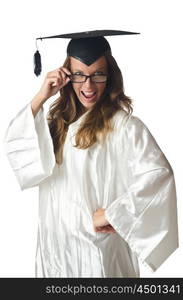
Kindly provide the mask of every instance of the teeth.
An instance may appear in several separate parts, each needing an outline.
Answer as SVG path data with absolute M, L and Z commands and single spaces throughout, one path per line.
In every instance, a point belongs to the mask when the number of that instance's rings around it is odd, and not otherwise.
M 93 97 L 96 93 L 97 92 L 83 92 L 82 90 L 83 95 L 87 98 L 89 98 Z
M 95 92 L 83 92 L 84 94 L 90 96 L 95 94 Z

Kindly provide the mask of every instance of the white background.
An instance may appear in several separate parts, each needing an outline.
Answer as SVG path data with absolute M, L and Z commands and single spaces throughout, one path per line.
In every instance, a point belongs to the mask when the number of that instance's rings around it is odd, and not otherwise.
M 62 65 L 65 58 L 68 40 L 46 40 L 38 44 L 42 55 L 43 69 L 42 75 L 37 78 L 33 73 L 33 55 L 35 51 L 35 38 L 40 37 L 65 33 L 101 29 L 109 29 L 126 30 L 140 32 L 142 35 L 111 37 L 107 38 L 111 45 L 113 54 L 117 61 L 123 74 L 126 94 L 134 100 L 134 114 L 141 118 L 148 127 L 171 164 L 174 171 L 177 189 L 179 225 L 180 246 L 155 273 L 150 273 L 141 265 L 141 277 L 183 277 L 183 249 L 182 245 L 183 235 L 182 223 L 183 215 L 183 204 L 182 200 L 183 192 L 182 176 L 183 172 L 183 144 L 182 139 L 183 123 L 183 93 L 182 89 L 183 61 L 182 30 L 183 26 L 182 9 L 183 0 L 124 0 L 116 1 L 83 0 L 57 1 L 36 0 L 27 1 L 19 0 L 15 1 L 5 0 L 0 3 L 0 35 L 1 39 L 0 72 L 0 93 L 1 101 L 0 130 L 1 146 L 0 150 L 1 182 L 0 207 L 0 277 L 34 277 L 34 266 L 37 237 L 38 207 L 38 188 L 21 191 L 4 153 L 2 141 L 8 124 L 18 111 L 30 101 L 39 89 L 46 73 Z M 46 109 L 57 96 L 46 102 Z

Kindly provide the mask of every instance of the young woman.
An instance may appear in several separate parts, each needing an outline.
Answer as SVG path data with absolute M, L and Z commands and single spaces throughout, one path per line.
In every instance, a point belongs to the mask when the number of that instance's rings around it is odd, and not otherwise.
M 40 89 L 31 102 L 26 105 L 11 122 L 6 134 L 7 154 L 22 190 L 39 185 L 39 223 L 36 265 L 36 277 L 140 277 L 138 260 L 145 264 L 151 271 L 155 271 L 178 246 L 177 237 L 176 192 L 173 172 L 169 163 L 146 126 L 138 117 L 132 115 L 132 100 L 124 94 L 122 74 L 111 52 L 110 46 L 104 37 L 94 37 L 83 39 L 74 39 L 69 43 L 66 61 L 62 67 L 48 73 Z M 43 104 L 56 93 L 60 92 L 58 99 L 52 103 L 46 119 Z M 96 47 L 101 48 L 103 43 L 102 51 L 95 55 Z M 87 58 L 92 58 L 89 63 Z

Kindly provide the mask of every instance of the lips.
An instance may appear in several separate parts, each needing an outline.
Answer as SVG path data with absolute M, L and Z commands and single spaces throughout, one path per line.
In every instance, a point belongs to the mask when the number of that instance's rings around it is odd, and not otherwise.
M 84 95 L 84 97 L 88 98 L 92 98 L 96 93 L 97 92 L 85 92 L 87 91 L 83 92 L 85 91 L 80 92 Z
M 93 92 L 81 91 L 81 93 L 85 101 L 94 101 L 96 98 L 97 93 L 95 92 Z

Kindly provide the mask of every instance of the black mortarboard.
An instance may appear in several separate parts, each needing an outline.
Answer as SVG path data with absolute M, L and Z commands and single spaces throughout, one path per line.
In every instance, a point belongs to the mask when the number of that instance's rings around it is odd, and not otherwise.
M 75 58 L 79 60 L 88 66 L 94 62 L 106 52 L 106 51 L 111 50 L 110 46 L 108 42 L 103 36 L 124 35 L 140 34 L 135 32 L 112 30 L 97 30 L 93 31 L 90 31 L 74 33 L 65 34 L 45 37 L 41 37 L 36 39 L 36 41 L 39 40 L 54 38 L 69 38 L 71 39 L 67 47 L 67 55 Z M 41 57 L 38 49 L 34 55 L 34 72 L 37 76 L 40 75 L 42 67 L 41 66 Z

